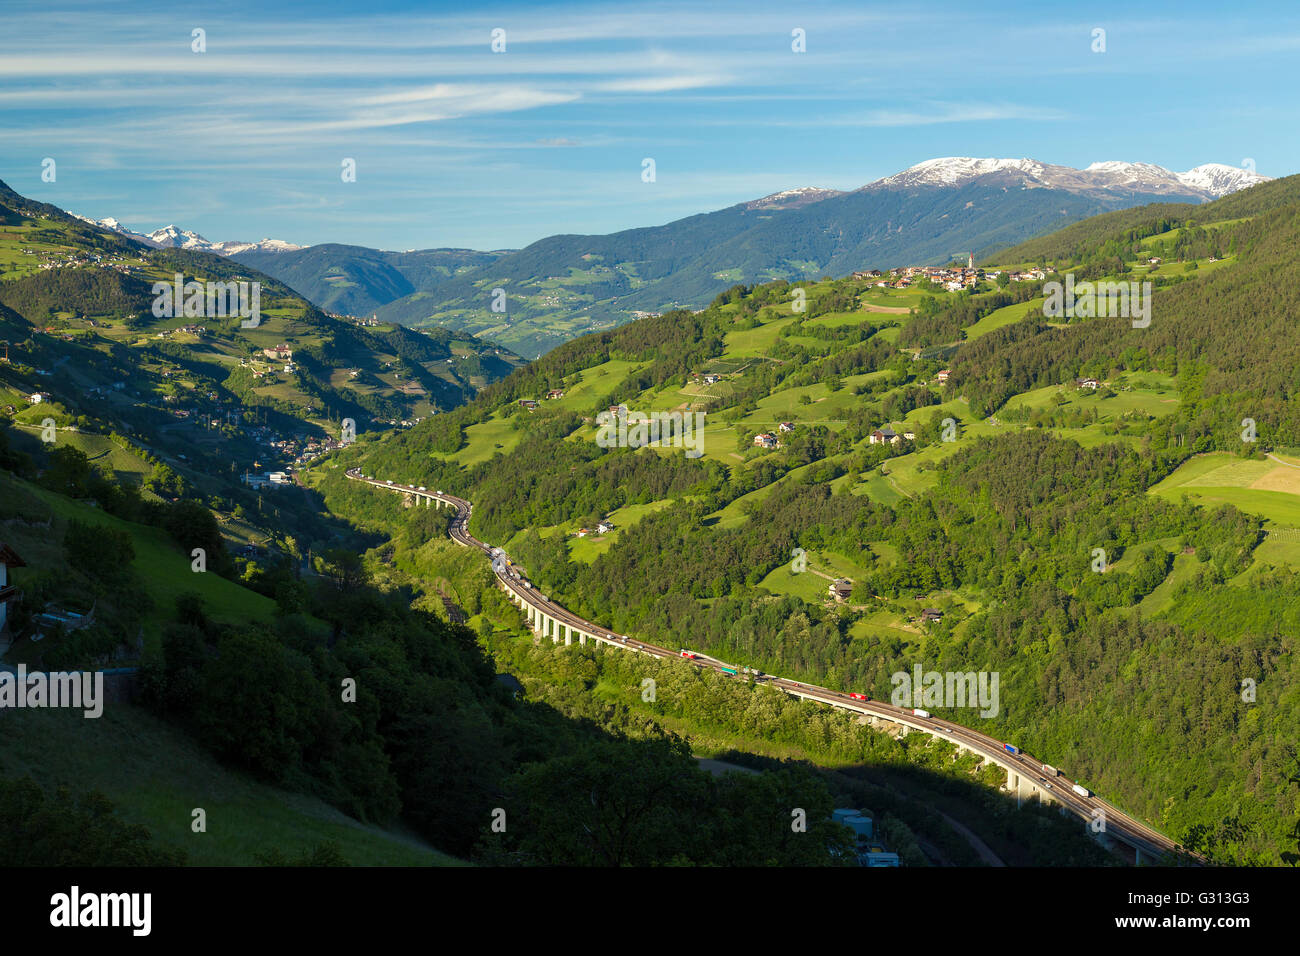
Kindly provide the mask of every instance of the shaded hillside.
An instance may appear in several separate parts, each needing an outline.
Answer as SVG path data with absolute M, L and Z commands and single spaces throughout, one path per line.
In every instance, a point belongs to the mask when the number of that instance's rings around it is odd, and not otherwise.
M 252 251 L 237 254 L 231 258 L 274 276 L 326 311 L 359 316 L 370 315 L 380 306 L 418 291 L 433 291 L 453 277 L 490 263 L 507 253 L 454 249 L 441 249 L 393 252 L 336 244 L 323 244 L 296 251 L 284 252 Z

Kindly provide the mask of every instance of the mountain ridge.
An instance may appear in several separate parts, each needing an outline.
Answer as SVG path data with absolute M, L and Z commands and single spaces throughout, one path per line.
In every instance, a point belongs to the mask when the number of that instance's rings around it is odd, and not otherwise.
M 234 240 L 211 242 L 198 233 L 171 224 L 149 233 L 142 233 L 131 229 L 112 217 L 96 219 L 69 212 L 75 218 L 92 225 L 100 227 L 138 241 L 152 248 L 181 248 L 193 251 L 211 252 L 226 256 L 249 251 L 288 252 L 308 248 L 282 240 L 267 238 L 254 242 Z
M 955 186 L 995 173 L 1022 174 L 1027 181 L 1077 192 L 1131 190 L 1186 196 L 1208 201 L 1271 179 L 1252 170 L 1215 163 L 1206 163 L 1181 173 L 1151 163 L 1120 161 L 1099 161 L 1081 169 L 1029 159 L 1005 159 L 962 157 L 944 157 L 925 161 L 864 186 L 863 190 L 924 185 Z
M 1210 163 L 1179 174 L 1152 163 L 1098 161 L 1082 170 L 1032 159 L 946 157 L 928 160 L 849 192 L 804 185 L 666 223 L 600 235 L 565 234 L 545 237 L 517 250 L 423 250 L 401 253 L 333 243 L 294 249 L 271 240 L 247 244 L 206 244 L 212 250 L 275 276 L 324 310 L 369 316 L 413 327 L 441 326 L 489 338 L 532 358 L 578 335 L 620 324 L 635 316 L 680 307 L 701 308 L 727 286 L 783 279 L 798 281 L 861 269 L 930 264 L 994 252 L 1100 213 L 1155 202 L 1204 202 L 1269 180 L 1254 171 Z M 206 243 L 200 236 L 170 227 L 150 235 L 125 233 L 141 242 Z

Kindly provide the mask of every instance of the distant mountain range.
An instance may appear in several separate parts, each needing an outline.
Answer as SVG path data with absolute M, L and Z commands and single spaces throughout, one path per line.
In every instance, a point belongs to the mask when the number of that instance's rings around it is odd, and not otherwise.
M 182 350 L 188 375 L 207 384 L 186 386 L 200 396 L 223 388 L 238 393 L 241 403 L 273 410 L 287 430 L 289 417 L 319 430 L 349 415 L 365 428 L 374 423 L 404 421 L 456 407 L 526 362 L 512 351 L 461 332 L 432 328 L 420 331 L 332 318 L 277 280 L 229 257 L 187 243 L 162 244 L 177 229 L 159 230 L 150 244 L 119 224 L 98 223 L 25 197 L 0 182 L 0 338 L 15 344 L 29 339 L 32 327 L 57 329 L 84 352 L 88 343 L 129 329 L 129 349 L 113 351 L 114 376 L 148 379 L 159 354 Z M 178 321 L 154 314 L 153 281 L 171 278 L 177 271 L 201 281 L 251 280 L 262 284 L 260 299 L 268 320 L 250 327 L 209 318 L 197 324 L 202 332 L 177 330 Z M 78 372 L 80 392 L 54 375 L 46 383 L 54 394 L 80 405 L 91 387 L 105 388 L 98 359 Z M 289 347 L 292 363 L 273 362 L 254 377 L 248 357 L 269 358 L 262 350 L 283 343 Z M 162 387 L 151 380 L 150 392 Z
M 1269 179 L 1250 170 L 1218 164 L 1205 164 L 1183 173 L 1173 172 L 1155 164 L 1111 161 L 1094 163 L 1082 170 L 1025 159 L 987 159 L 963 157 L 950 157 L 926 161 L 866 186 L 864 190 L 902 188 L 921 186 L 956 187 L 995 173 L 1007 173 L 1020 180 L 1022 185 L 1062 189 L 1079 194 L 1111 196 L 1125 192 L 1207 201 Z
M 250 251 L 281 252 L 297 251 L 305 248 L 280 240 L 266 238 L 257 242 L 235 241 L 211 242 L 198 234 L 172 225 L 147 233 L 135 232 L 113 218 L 108 218 L 97 220 L 71 213 L 76 218 L 135 240 L 154 248 L 179 248 L 192 251 L 210 252 L 227 256 Z
M 272 239 L 256 243 L 213 243 L 173 226 L 142 237 L 107 219 L 99 225 L 148 241 L 222 253 L 276 277 L 322 308 L 417 326 L 441 325 L 493 339 L 532 358 L 579 334 L 621 324 L 638 314 L 680 307 L 700 308 L 726 287 L 780 279 L 797 280 L 907 264 L 930 264 L 992 252 L 1102 212 L 1154 202 L 1204 202 L 1270 179 L 1250 170 L 1210 163 L 1179 173 L 1150 163 L 1098 162 L 1082 170 L 1028 159 L 949 157 L 927 161 L 849 192 L 805 186 L 661 225 L 602 235 L 556 235 L 517 250 L 433 249 L 398 253 L 336 244 L 299 248 Z M 495 289 L 505 290 L 505 313 L 492 310 Z

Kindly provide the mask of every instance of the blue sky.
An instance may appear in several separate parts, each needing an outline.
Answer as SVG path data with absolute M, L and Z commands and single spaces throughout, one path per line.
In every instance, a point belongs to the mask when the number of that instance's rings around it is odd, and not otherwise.
M 277 237 L 301 244 L 341 242 L 391 249 L 444 247 L 512 248 L 555 233 L 598 233 L 664 222 L 805 184 L 849 190 L 928 158 L 948 155 L 1022 157 L 1080 167 L 1099 160 L 1147 161 L 1181 171 L 1208 161 L 1239 165 L 1250 159 L 1265 176 L 1297 171 L 1300 5 L 1235 3 L 830 3 L 427 3 L 72 3 L 23 4 L 0 1 L 0 178 L 25 195 L 146 231 L 174 222 L 214 240 Z M 342 159 L 356 159 L 356 182 L 341 181 Z M 56 182 L 41 182 L 41 161 L 57 161 Z M 206 31 L 206 52 L 191 51 L 193 29 Z M 491 52 L 491 33 L 505 30 L 505 53 Z M 796 27 L 806 34 L 806 53 L 791 50 Z M 655 160 L 655 182 L 641 181 L 646 157 Z M 1106 52 L 1092 52 L 1096 29 L 1105 30 Z

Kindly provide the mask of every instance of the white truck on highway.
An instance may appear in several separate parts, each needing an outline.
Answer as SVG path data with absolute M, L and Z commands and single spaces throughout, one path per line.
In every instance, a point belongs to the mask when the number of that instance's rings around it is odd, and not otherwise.
M 1091 797 L 1092 795 L 1091 791 L 1077 783 L 1072 786 L 1073 791 L 1079 795 L 1085 797 Z

